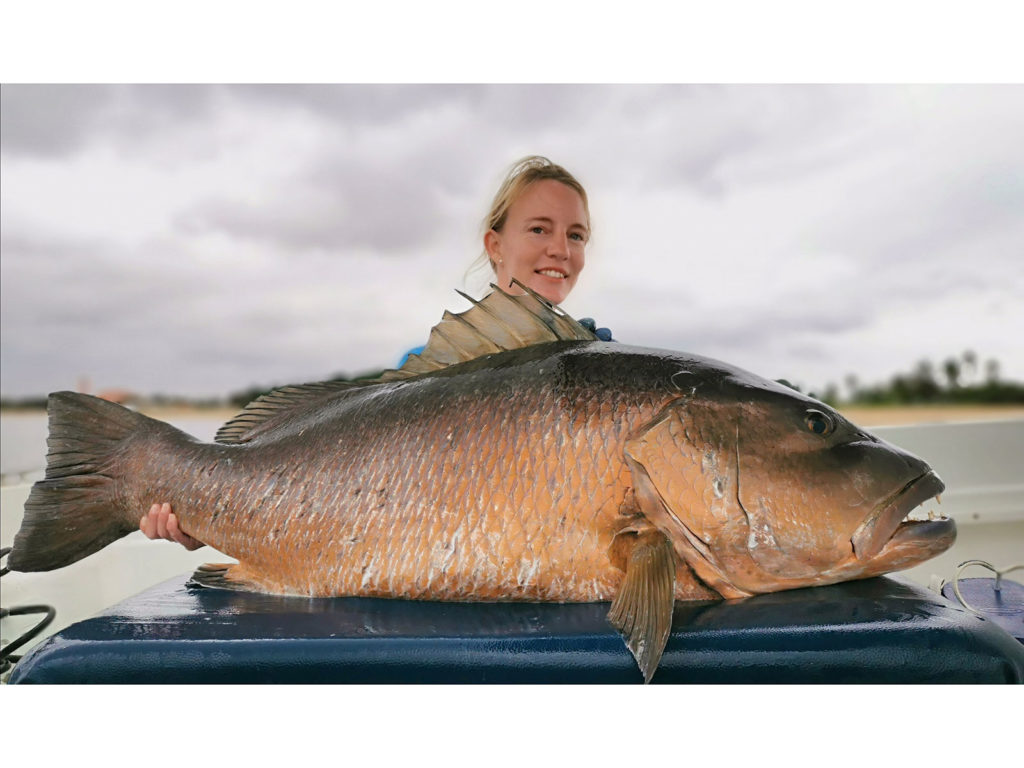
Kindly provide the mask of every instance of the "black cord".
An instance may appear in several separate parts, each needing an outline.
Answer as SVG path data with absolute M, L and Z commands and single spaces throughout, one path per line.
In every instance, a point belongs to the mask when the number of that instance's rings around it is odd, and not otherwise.
M 53 606 L 43 605 L 30 605 L 6 609 L 0 608 L 0 618 L 11 616 L 28 615 L 41 613 L 46 614 L 44 618 L 14 641 L 5 646 L 0 652 L 0 660 L 8 658 L 11 653 L 35 637 L 51 624 L 57 614 Z
M 42 620 L 11 643 L 0 649 L 0 673 L 4 672 L 11 666 L 11 662 L 20 660 L 20 656 L 11 656 L 13 652 L 35 637 L 51 624 L 57 614 L 53 606 L 43 605 L 28 605 L 8 609 L 0 607 L 0 618 L 41 613 L 46 614 Z M 0 559 L 5 558 L 11 550 L 10 546 L 0 549 Z M 0 572 L 0 576 L 6 575 L 10 569 L 5 566 Z

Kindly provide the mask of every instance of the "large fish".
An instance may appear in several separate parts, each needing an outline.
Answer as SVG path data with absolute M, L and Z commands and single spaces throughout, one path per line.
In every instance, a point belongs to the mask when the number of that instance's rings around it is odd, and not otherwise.
M 219 431 L 216 443 L 203 443 L 164 423 L 96 398 L 65 392 L 50 395 L 47 474 L 31 491 L 8 564 L 15 571 L 38 571 L 64 567 L 137 529 L 139 515 L 156 502 L 171 502 L 184 531 L 239 560 L 239 564 L 202 566 L 193 583 L 210 587 L 307 596 L 371 596 L 436 600 L 613 601 L 608 618 L 622 632 L 647 681 L 653 675 L 670 631 L 673 601 L 720 599 L 860 579 L 913 566 L 948 549 L 956 537 L 952 520 L 906 520 L 911 510 L 942 491 L 944 485 L 924 461 L 861 430 L 826 405 L 779 384 L 711 359 L 602 341 L 535 294 L 515 298 L 497 290 L 462 315 L 446 313 L 423 353 L 371 384 L 325 383 L 283 388 L 258 399 Z

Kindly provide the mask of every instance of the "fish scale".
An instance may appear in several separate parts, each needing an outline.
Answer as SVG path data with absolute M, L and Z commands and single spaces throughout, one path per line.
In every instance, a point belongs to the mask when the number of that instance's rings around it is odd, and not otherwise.
M 574 452 L 563 462 L 537 462 L 535 456 L 549 456 L 554 443 L 580 446 L 568 431 L 596 424 L 585 406 L 595 401 L 582 392 L 573 398 L 578 408 L 571 412 L 562 411 L 548 394 L 545 402 L 523 403 L 529 391 L 520 390 L 513 405 L 519 411 L 545 415 L 538 451 L 529 449 L 530 432 L 496 402 L 476 402 L 473 413 L 483 419 L 475 441 L 464 441 L 452 451 L 442 449 L 453 425 L 436 415 L 424 423 L 423 413 L 410 413 L 410 424 L 427 424 L 425 431 L 404 424 L 404 442 L 416 445 L 415 456 L 403 455 L 399 464 L 383 448 L 394 443 L 396 436 L 383 429 L 366 445 L 352 444 L 337 454 L 336 463 L 342 467 L 360 458 L 371 474 L 356 473 L 365 487 L 353 509 L 339 511 L 331 521 L 336 540 L 356 533 L 359 543 L 348 548 L 345 556 L 364 563 L 382 558 L 382 565 L 368 581 L 348 579 L 342 567 L 331 581 L 317 580 L 312 574 L 297 583 L 271 569 L 269 561 L 281 559 L 282 537 L 269 538 L 255 520 L 245 520 L 240 559 L 252 560 L 275 590 L 308 594 L 380 594 L 495 599 L 507 590 L 540 598 L 572 600 L 608 599 L 622 575 L 602 557 L 581 560 L 576 554 L 589 542 L 594 514 L 605 507 L 594 489 L 603 481 L 611 493 L 620 495 L 625 491 Z M 454 516 L 438 515 L 440 501 L 460 506 L 460 516 L 468 516 L 483 535 L 469 536 L 467 544 L 454 555 L 444 578 L 430 577 L 429 552 L 416 543 L 449 538 L 450 530 L 437 530 L 438 522 Z M 482 570 L 516 571 L 515 564 L 536 557 L 528 543 L 537 537 L 552 543 L 556 535 L 566 542 L 540 554 L 538 571 L 551 570 L 551 563 L 562 563 L 564 572 L 534 585 L 511 583 L 492 573 L 484 573 L 485 588 L 478 584 Z M 574 494 L 592 499 L 593 509 L 570 510 L 569 525 L 555 531 L 545 526 L 552 500 L 548 489 L 565 486 Z M 495 462 L 508 468 L 495 474 L 455 472 L 456 466 L 472 466 L 479 447 L 492 450 Z M 440 500 L 406 499 L 412 488 L 409 477 L 426 477 L 429 484 L 442 479 Z M 220 539 L 224 534 L 194 528 L 188 504 L 174 503 L 183 528 L 208 541 Z M 395 491 L 393 500 L 374 510 L 377 488 Z M 410 520 L 401 508 L 413 506 L 427 504 L 420 517 Z M 464 403 L 456 398 L 446 412 L 464 418 Z M 255 552 L 249 544 L 259 542 L 272 544 L 273 552 Z M 343 471 L 336 495 L 350 499 Z M 295 539 L 302 525 L 290 517 L 288 536 Z M 350 517 L 366 520 L 362 529 L 345 526 Z M 237 516 L 223 518 L 228 530 L 239 528 Z M 611 410 L 597 401 L 596 414 Z M 600 435 L 599 447 L 606 448 L 606 435 Z M 481 510 L 466 505 L 474 499 Z M 254 491 L 262 496 L 263 486 L 257 485 Z M 529 425 L 537 434 L 536 418 Z M 545 395 L 535 387 L 534 398 Z M 603 537 L 610 543 L 611 527 Z M 228 541 L 219 548 L 233 550 Z M 600 464 L 604 474 L 610 465 Z

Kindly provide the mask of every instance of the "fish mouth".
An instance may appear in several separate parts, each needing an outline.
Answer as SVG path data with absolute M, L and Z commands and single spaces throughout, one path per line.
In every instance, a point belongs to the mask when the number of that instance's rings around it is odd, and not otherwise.
M 945 488 L 944 482 L 933 471 L 929 470 L 908 483 L 878 505 L 852 536 L 851 540 L 856 558 L 862 561 L 873 558 L 891 543 L 898 546 L 908 545 L 916 541 L 935 541 L 944 539 L 955 533 L 955 524 L 950 518 L 929 513 L 927 519 L 919 519 L 916 508 L 933 497 L 937 498 Z

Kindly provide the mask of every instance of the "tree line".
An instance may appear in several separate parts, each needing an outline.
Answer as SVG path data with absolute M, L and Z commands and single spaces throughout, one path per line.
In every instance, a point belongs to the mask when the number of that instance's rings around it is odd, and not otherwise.
M 842 395 L 838 384 L 831 382 L 821 391 L 812 390 L 807 394 L 831 405 L 981 404 L 1024 404 L 1024 383 L 1002 379 L 999 361 L 993 358 L 982 361 L 973 350 L 967 350 L 957 356 L 951 356 L 938 363 L 923 358 L 908 371 L 895 374 L 885 383 L 863 384 L 855 374 L 848 374 L 843 380 L 847 393 Z M 277 387 L 256 385 L 230 393 L 224 398 L 197 398 L 160 394 L 137 398 L 137 404 L 149 406 L 188 406 L 200 408 L 231 406 L 241 408 Z M 46 396 L 19 398 L 0 398 L 0 407 L 7 409 L 31 409 L 46 408 Z M 337 372 L 328 381 L 359 381 L 378 377 L 384 369 L 352 375 Z M 800 387 L 782 379 L 778 380 L 798 391 L 802 391 Z
M 884 383 L 863 384 L 855 374 L 848 374 L 843 380 L 848 394 L 842 397 L 838 384 L 829 382 L 820 394 L 808 393 L 813 397 L 831 405 L 988 404 L 1024 404 L 1024 383 L 1002 379 L 998 360 L 991 358 L 982 361 L 973 350 L 966 350 L 958 356 L 950 356 L 938 363 L 925 359 L 920 360 L 909 371 L 897 373 Z

